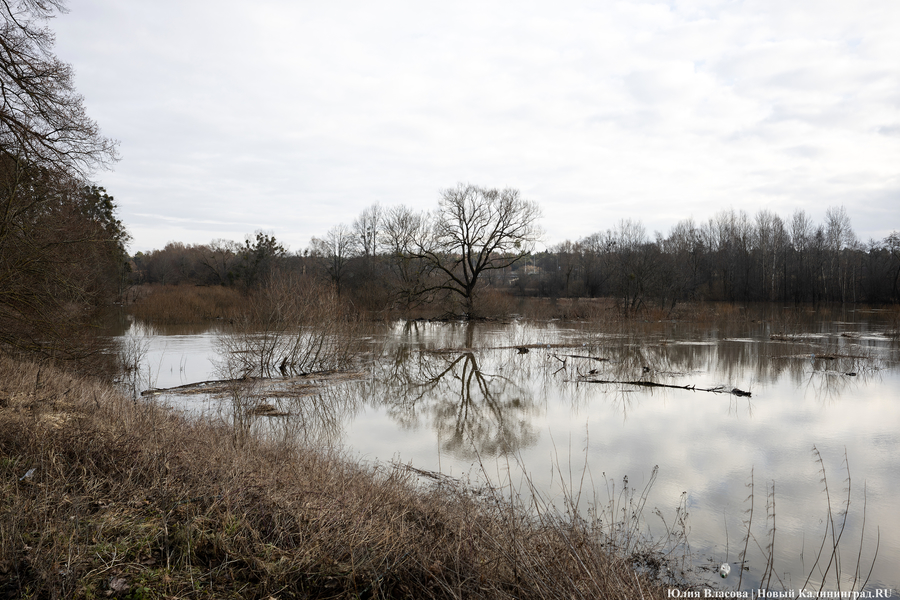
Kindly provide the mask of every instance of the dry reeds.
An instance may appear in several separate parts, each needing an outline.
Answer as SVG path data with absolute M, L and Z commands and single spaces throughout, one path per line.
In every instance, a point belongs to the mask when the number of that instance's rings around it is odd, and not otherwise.
M 157 285 L 149 285 L 142 288 L 129 308 L 132 315 L 145 321 L 161 324 L 178 324 L 197 323 L 219 319 L 230 320 L 238 316 L 241 307 L 245 302 L 245 297 L 238 289 L 223 286 Z
M 0 376 L 4 389 L 0 420 L 0 474 L 4 501 L 0 506 L 0 581 L 0 594 L 22 597 L 137 597 L 424 598 L 542 598 L 665 597 L 665 588 L 636 573 L 627 560 L 607 551 L 590 527 L 578 518 L 540 518 L 495 494 L 484 499 L 459 484 L 428 490 L 416 485 L 407 469 L 386 467 L 364 468 L 326 451 L 248 439 L 235 445 L 231 429 L 211 422 L 189 421 L 156 406 L 132 402 L 110 388 L 51 369 L 0 357 Z

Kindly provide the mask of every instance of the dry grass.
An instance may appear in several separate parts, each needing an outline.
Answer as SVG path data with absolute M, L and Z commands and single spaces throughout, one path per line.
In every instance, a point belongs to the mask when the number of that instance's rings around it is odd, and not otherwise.
M 483 318 L 502 318 L 517 312 L 520 299 L 514 297 L 505 291 L 487 287 L 476 296 L 474 306 L 474 314 Z
M 536 320 L 558 319 L 567 320 L 583 320 L 598 324 L 619 325 L 617 324 L 667 321 L 704 322 L 746 322 L 752 319 L 753 311 L 748 311 L 744 305 L 724 302 L 700 302 L 680 303 L 673 307 L 662 307 L 654 305 L 643 305 L 640 309 L 625 315 L 615 298 L 524 298 L 520 304 L 519 312 L 524 317 Z
M 230 428 L 210 422 L 187 421 L 152 404 L 133 403 L 109 387 L 46 367 L 0 357 L 0 481 L 3 485 L 0 524 L 0 597 L 245 598 L 257 597 L 308 598 L 664 598 L 668 589 L 636 573 L 629 560 L 607 551 L 593 526 L 577 518 L 536 514 L 506 500 L 494 490 L 482 496 L 449 482 L 428 490 L 416 484 L 408 468 L 365 468 L 325 451 L 254 439 L 238 439 Z
M 626 316 L 614 298 L 549 298 L 515 297 L 502 290 L 485 287 L 476 298 L 476 314 L 483 318 L 500 319 L 515 315 L 534 320 L 584 320 L 599 324 L 617 325 L 629 322 L 681 321 L 703 323 L 721 322 L 743 323 L 762 318 L 766 311 L 774 307 L 780 330 L 788 331 L 810 307 L 805 305 L 787 309 L 779 305 L 766 303 L 752 304 L 724 302 L 698 302 L 680 303 L 671 308 L 645 304 L 637 311 Z M 201 323 L 219 319 L 229 322 L 249 319 L 256 324 L 267 319 L 258 315 L 260 306 L 272 305 L 273 293 L 280 304 L 284 304 L 284 287 L 292 287 L 298 296 L 312 298 L 309 290 L 313 289 L 330 303 L 334 292 L 307 278 L 292 279 L 288 277 L 272 282 L 260 290 L 244 294 L 239 289 L 220 286 L 184 286 L 144 285 L 133 289 L 129 296 L 133 299 L 129 305 L 130 312 L 136 317 L 152 323 L 167 324 Z M 365 312 L 355 305 L 352 310 L 365 319 L 373 320 L 400 317 L 407 319 L 437 319 L 460 313 L 453 297 L 403 311 Z M 819 312 L 831 310 L 827 307 L 816 307 Z M 900 314 L 900 309 L 894 309 L 894 315 Z M 894 316 L 894 332 L 898 318 Z
M 134 299 L 129 308 L 131 314 L 146 321 L 163 324 L 175 324 L 196 323 L 219 319 L 230 320 L 237 317 L 241 307 L 246 301 L 244 296 L 238 289 L 221 286 L 197 286 L 145 285 L 134 293 Z

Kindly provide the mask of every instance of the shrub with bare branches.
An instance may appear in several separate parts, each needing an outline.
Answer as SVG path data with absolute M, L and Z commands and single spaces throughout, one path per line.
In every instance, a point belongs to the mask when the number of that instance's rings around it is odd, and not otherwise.
M 324 285 L 306 277 L 277 276 L 270 279 L 263 288 L 248 297 L 243 311 L 219 336 L 217 343 L 221 359 L 218 368 L 223 377 L 233 379 L 244 377 L 266 377 L 278 374 L 306 374 L 311 372 L 344 369 L 351 365 L 359 350 L 359 318 L 339 296 L 333 287 Z

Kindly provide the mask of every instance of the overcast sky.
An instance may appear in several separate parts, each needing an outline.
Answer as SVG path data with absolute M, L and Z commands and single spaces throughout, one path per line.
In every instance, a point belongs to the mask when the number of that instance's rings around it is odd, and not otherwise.
M 689 217 L 703 222 L 721 209 L 772 210 L 786 219 L 802 208 L 821 224 L 827 206 L 845 206 L 860 240 L 880 239 L 900 227 L 900 6 L 896 0 L 804 0 L 624 2 L 346 2 L 69 0 L 69 12 L 52 20 L 58 58 L 75 66 L 77 88 L 105 136 L 120 140 L 121 161 L 95 178 L 115 197 L 133 238 L 132 252 L 162 247 L 168 242 L 206 243 L 215 238 L 240 239 L 262 228 L 297 251 L 373 203 L 435 208 L 441 189 L 468 182 L 490 187 L 514 187 L 541 206 L 547 245 L 605 230 L 625 218 L 640 219 L 651 235 Z

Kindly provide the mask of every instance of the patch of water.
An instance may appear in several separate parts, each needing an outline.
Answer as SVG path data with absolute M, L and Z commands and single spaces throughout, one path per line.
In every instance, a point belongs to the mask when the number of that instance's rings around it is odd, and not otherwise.
M 747 566 L 741 589 L 759 589 L 774 530 L 772 586 L 798 590 L 812 571 L 812 586 L 828 559 L 815 560 L 830 525 L 842 530 L 842 576 L 852 576 L 861 547 L 864 577 L 880 541 L 868 589 L 900 587 L 895 565 L 900 563 L 900 519 L 895 508 L 900 492 L 900 376 L 897 340 L 883 335 L 885 326 L 877 321 L 810 321 L 774 341 L 766 323 L 725 324 L 701 329 L 678 323 L 648 324 L 637 331 L 598 331 L 590 323 L 506 324 L 398 323 L 370 337 L 373 356 L 362 377 L 323 387 L 316 397 L 283 398 L 270 391 L 266 401 L 278 403 L 274 414 L 301 414 L 306 436 L 314 424 L 363 460 L 409 462 L 419 469 L 491 481 L 521 495 L 532 489 L 559 506 L 577 497 L 579 510 L 619 510 L 624 486 L 642 492 L 651 479 L 641 530 L 658 539 L 671 527 L 679 507 L 685 507 L 695 570 L 729 561 L 734 567 L 725 583 L 710 569 L 707 577 L 726 587 L 736 587 L 741 553 L 747 545 Z M 150 331 L 134 326 L 127 335 L 148 340 L 145 368 L 154 387 L 168 387 L 215 378 L 215 331 L 175 332 Z M 188 411 L 210 410 L 214 400 L 170 396 L 166 401 Z M 872 320 L 879 314 L 857 312 L 850 316 Z M 734 389 L 752 393 L 750 397 L 727 393 Z M 843 336 L 849 330 L 867 335 Z

